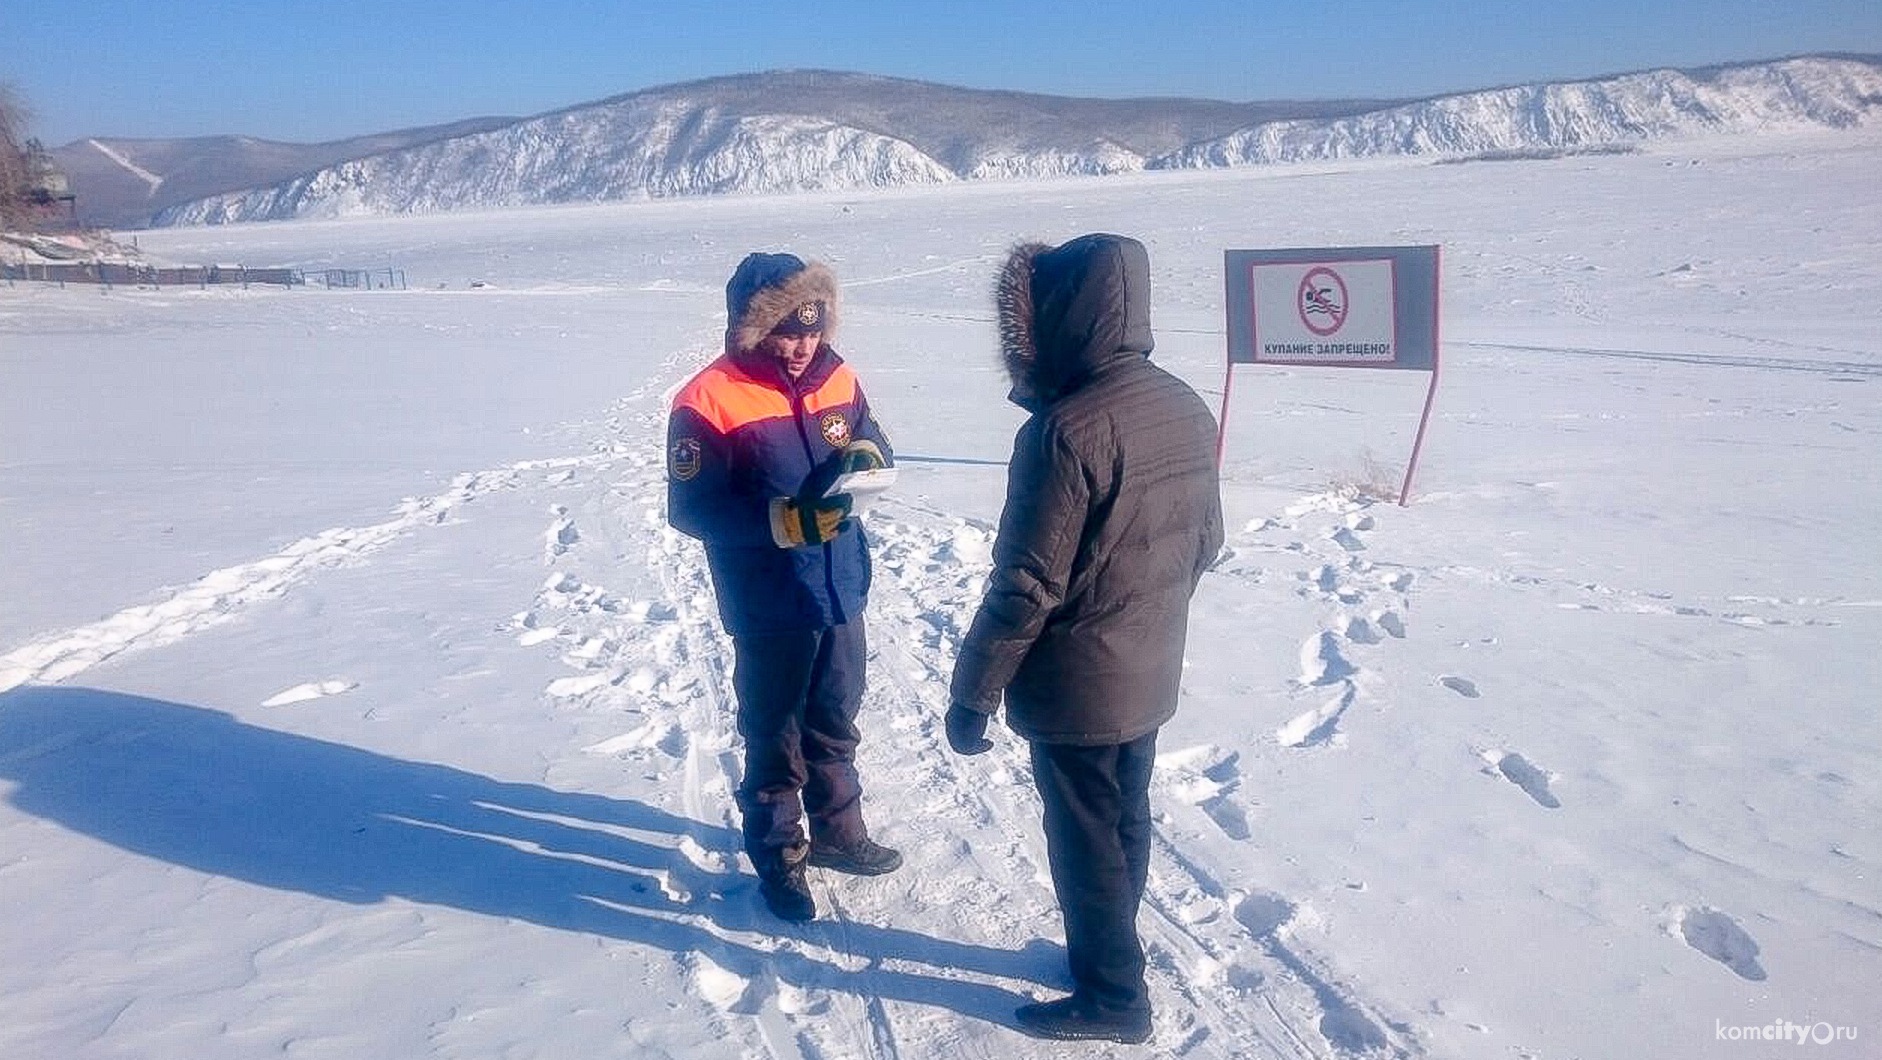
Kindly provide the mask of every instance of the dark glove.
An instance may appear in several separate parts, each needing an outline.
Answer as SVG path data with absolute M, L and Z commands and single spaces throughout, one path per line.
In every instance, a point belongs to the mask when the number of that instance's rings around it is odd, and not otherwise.
M 774 541 L 781 549 L 822 544 L 835 538 L 846 526 L 853 502 L 851 494 L 844 493 L 829 497 L 802 496 L 795 498 L 775 498 L 770 505 L 770 523 Z
M 960 704 L 952 704 L 945 714 L 945 726 L 948 743 L 955 752 L 964 755 L 976 755 L 990 750 L 993 744 L 985 738 L 990 716 Z

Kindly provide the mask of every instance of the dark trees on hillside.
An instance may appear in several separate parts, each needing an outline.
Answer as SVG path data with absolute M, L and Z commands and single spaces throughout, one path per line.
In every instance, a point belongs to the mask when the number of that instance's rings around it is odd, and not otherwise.
M 28 115 L 18 93 L 11 84 L 0 83 L 0 222 L 11 223 L 23 212 L 29 183 L 25 126 Z

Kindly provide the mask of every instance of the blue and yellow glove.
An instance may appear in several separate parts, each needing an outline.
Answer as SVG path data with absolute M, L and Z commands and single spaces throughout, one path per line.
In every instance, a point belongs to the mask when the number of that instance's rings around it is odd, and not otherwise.
M 823 544 L 835 538 L 844 528 L 853 504 L 853 497 L 846 492 L 828 497 L 819 497 L 775 498 L 770 504 L 770 524 L 774 541 L 781 549 Z
M 824 492 L 843 474 L 877 469 L 887 465 L 879 447 L 867 440 L 858 440 L 851 443 L 817 469 L 805 483 L 803 492 L 793 498 L 777 497 L 770 503 L 770 520 L 773 538 L 779 547 L 788 548 L 822 544 L 833 539 L 843 530 L 853 506 L 853 497 L 847 492 L 825 497 Z

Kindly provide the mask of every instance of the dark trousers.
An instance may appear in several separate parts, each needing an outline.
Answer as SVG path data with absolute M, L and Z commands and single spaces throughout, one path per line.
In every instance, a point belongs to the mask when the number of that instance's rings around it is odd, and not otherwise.
M 861 788 L 853 760 L 860 735 L 854 723 L 865 687 L 866 637 L 861 618 L 844 625 L 767 635 L 735 637 L 734 685 L 738 701 L 738 729 L 745 743 L 745 773 L 735 796 L 741 812 L 745 848 L 758 872 L 776 871 L 779 857 L 787 850 L 800 853 L 805 842 L 803 818 L 808 815 L 812 842 L 849 845 L 866 835 L 860 804 Z
M 1044 806 L 1044 823 L 1051 873 L 1064 921 L 1069 961 L 1076 992 L 1104 1009 L 1139 1012 L 1148 1008 L 1143 952 L 1136 928 L 1136 916 L 1146 884 L 1152 828 L 1148 795 L 1157 738 L 1154 732 L 1122 745 L 1081 746 L 1033 742 L 1031 746 L 1034 775 Z

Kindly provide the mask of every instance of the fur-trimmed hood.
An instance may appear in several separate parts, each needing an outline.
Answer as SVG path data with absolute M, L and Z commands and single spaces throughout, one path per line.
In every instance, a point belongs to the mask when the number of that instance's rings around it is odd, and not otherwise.
M 753 350 L 780 322 L 806 302 L 824 302 L 823 336 L 826 344 L 832 343 L 839 320 L 840 289 L 834 273 L 821 262 L 806 262 L 790 254 L 751 253 L 740 264 L 726 287 L 727 309 L 726 352 L 737 354 Z
M 996 281 L 995 298 L 1003 361 L 1013 385 L 1013 401 L 1030 409 L 1044 406 L 1077 386 L 1100 366 L 1124 356 L 1146 356 L 1153 348 L 1149 309 L 1149 270 L 1147 250 L 1135 239 L 1102 233 L 1083 236 L 1057 247 L 1025 242 L 1012 250 Z

